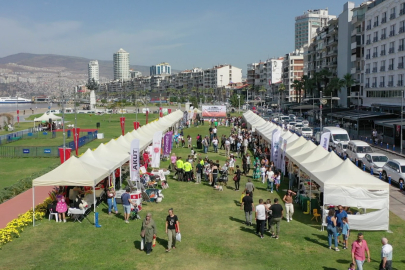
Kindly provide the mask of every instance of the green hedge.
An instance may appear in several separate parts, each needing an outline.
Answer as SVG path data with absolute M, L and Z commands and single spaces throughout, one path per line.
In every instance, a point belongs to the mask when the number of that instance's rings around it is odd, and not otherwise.
M 56 168 L 59 165 L 55 165 L 47 168 L 41 171 L 31 175 L 30 177 L 21 179 L 12 185 L 1 190 L 0 191 L 0 204 L 18 195 L 31 188 L 32 186 L 32 181 L 36 178 Z

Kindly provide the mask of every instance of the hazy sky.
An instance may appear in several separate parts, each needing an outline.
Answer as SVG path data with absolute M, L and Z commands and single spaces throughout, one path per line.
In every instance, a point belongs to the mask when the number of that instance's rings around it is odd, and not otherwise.
M 342 12 L 345 1 L 337 0 L 262 0 L 237 1 L 207 0 L 203 1 L 185 0 L 162 1 L 158 0 L 114 1 L 105 0 L 91 1 L 22 1 L 2 1 L 0 11 L 0 57 L 21 52 L 43 54 L 48 53 L 83 57 L 101 60 L 112 60 L 113 53 L 122 48 L 130 53 L 131 64 L 144 65 L 148 66 L 165 61 L 170 63 L 173 69 L 186 69 L 194 67 L 208 68 L 218 64 L 231 64 L 243 69 L 243 74 L 245 74 L 247 64 L 271 57 L 281 56 L 294 49 L 294 17 L 300 15 L 307 9 L 329 8 L 329 14 L 338 15 Z M 357 7 L 362 1 L 354 1 Z

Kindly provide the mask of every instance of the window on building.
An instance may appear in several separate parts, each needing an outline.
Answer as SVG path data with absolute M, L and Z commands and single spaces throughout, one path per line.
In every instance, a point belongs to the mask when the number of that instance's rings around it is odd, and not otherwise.
M 385 64 L 386 60 L 382 60 L 380 64 L 380 71 L 385 71 Z
M 377 87 L 377 77 L 373 77 L 372 80 L 372 87 Z
M 373 62 L 373 68 L 372 72 L 374 73 L 377 72 L 377 62 Z
M 375 33 L 374 31 L 373 38 L 373 42 L 377 42 L 378 40 L 378 31 L 376 31 Z
M 389 87 L 393 87 L 394 85 L 394 76 L 393 75 L 389 75 L 388 78 L 388 85 Z
M 403 69 L 404 67 L 404 57 L 402 56 L 403 57 L 398 57 L 398 69 Z
M 377 16 L 375 17 L 374 18 L 374 27 L 378 26 L 379 22 L 379 17 Z
M 397 77 L 398 79 L 397 86 L 403 86 L 403 74 L 398 74 Z
M 380 76 L 380 83 L 379 87 L 384 87 L 385 85 L 385 77 L 384 76 Z
M 398 47 L 398 51 L 404 51 L 405 41 L 404 37 L 403 39 L 398 40 L 399 46 Z
M 396 7 L 394 7 L 390 9 L 390 20 L 395 19 L 396 15 L 395 10 L 396 12 Z
M 393 41 L 389 43 L 389 52 L 390 54 L 395 52 L 395 47 L 394 49 L 395 43 L 394 41 Z
M 367 49 L 366 53 L 367 51 L 366 55 L 366 59 L 370 59 L 370 49 Z
M 400 15 L 401 15 L 405 14 L 405 2 L 403 3 L 401 3 L 400 6 Z
M 390 26 L 390 36 L 394 36 L 395 34 L 395 24 L 394 24 Z
M 385 51 L 386 45 L 384 44 L 380 46 L 381 48 L 380 56 L 381 55 L 382 56 L 386 54 L 386 49 Z
M 381 23 L 385 23 L 387 19 L 387 12 L 383 12 L 381 15 Z
M 368 20 L 367 23 L 367 30 L 370 30 L 371 28 L 371 20 Z
M 370 78 L 366 78 L 365 81 L 365 87 L 368 88 L 370 87 Z
M 387 29 L 386 31 L 387 28 L 383 28 L 382 30 L 381 28 L 381 38 L 380 39 L 382 40 L 386 38 L 386 33 Z
M 373 50 L 373 57 L 377 57 L 378 55 L 378 47 L 374 47 Z
M 389 68 L 387 69 L 392 70 L 394 69 L 394 58 L 390 58 L 392 59 L 389 59 Z

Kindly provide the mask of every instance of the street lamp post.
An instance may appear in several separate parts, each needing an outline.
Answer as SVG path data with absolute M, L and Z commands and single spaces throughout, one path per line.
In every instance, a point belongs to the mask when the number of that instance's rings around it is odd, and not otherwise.
M 319 98 L 320 102 L 320 132 L 322 132 L 322 91 L 320 91 L 320 100 Z
M 238 112 L 240 115 L 240 95 L 236 96 L 238 97 L 239 107 Z

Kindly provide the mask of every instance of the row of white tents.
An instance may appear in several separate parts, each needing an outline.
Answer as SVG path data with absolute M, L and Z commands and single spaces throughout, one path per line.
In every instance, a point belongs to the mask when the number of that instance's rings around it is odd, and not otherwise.
M 130 145 L 133 139 L 140 139 L 140 151 L 144 150 L 152 143 L 153 135 L 158 131 L 166 132 L 172 127 L 176 126 L 183 117 L 183 113 L 180 109 L 168 115 L 163 117 L 156 121 L 146 124 L 138 129 L 112 140 L 105 144 L 102 143 L 93 151 L 89 149 L 79 158 L 73 156 L 53 170 L 33 180 L 33 209 L 35 209 L 35 186 L 92 186 L 95 197 L 95 187 L 100 181 L 113 173 L 115 169 L 119 168 L 125 163 L 129 161 L 130 155 Z
M 312 141 L 308 140 L 280 127 L 272 122 L 268 122 L 256 114 L 251 111 L 247 111 L 243 115 L 248 127 L 252 128 L 258 134 L 267 142 L 271 145 L 273 131 L 279 129 L 281 133 L 281 137 L 287 142 L 285 156 L 298 167 L 300 172 L 304 172 L 311 180 L 316 182 L 323 190 L 324 194 L 324 205 L 341 205 L 366 209 L 373 209 L 374 211 L 368 213 L 357 215 L 349 215 L 348 219 L 351 229 L 364 230 L 389 230 L 389 185 L 356 167 L 348 158 L 344 161 L 333 152 L 329 152 L 321 146 L 315 145 Z

